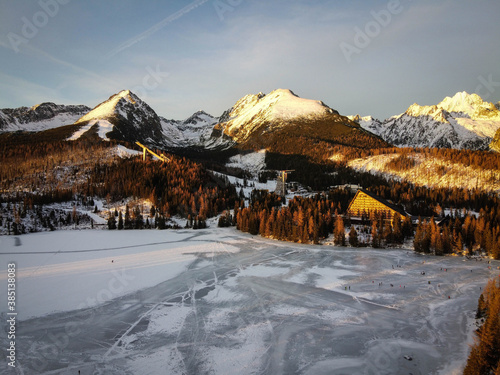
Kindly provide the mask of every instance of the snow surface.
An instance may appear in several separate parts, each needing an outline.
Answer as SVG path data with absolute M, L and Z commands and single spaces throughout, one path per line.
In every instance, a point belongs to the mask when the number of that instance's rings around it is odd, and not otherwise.
M 21 245 L 12 247 L 16 242 L 13 237 L 4 236 L 0 237 L 1 254 L 6 254 L 6 249 L 11 248 L 10 252 L 2 258 L 15 259 L 17 266 L 18 288 L 24 291 L 17 301 L 19 310 L 18 318 L 23 320 L 56 312 L 67 311 L 77 308 L 91 307 L 131 292 L 155 285 L 180 273 L 196 258 L 196 254 L 203 253 L 213 256 L 219 252 L 233 252 L 239 250 L 228 244 L 222 246 L 209 242 L 191 243 L 185 240 L 193 236 L 192 232 L 172 236 L 170 231 L 147 230 L 147 235 L 138 236 L 141 231 L 61 231 L 40 233 L 18 237 Z M 6 271 L 1 271 L 0 280 L 6 281 Z
M 260 171 L 266 168 L 265 160 L 266 154 L 266 150 L 265 149 L 246 154 L 240 154 L 230 157 L 225 166 L 230 167 L 239 168 L 250 172 L 256 174 Z
M 141 151 L 133 150 L 127 148 L 121 145 L 117 145 L 119 146 L 116 146 L 115 151 L 117 155 L 118 156 L 122 158 L 127 158 L 139 155 L 143 155 Z M 156 159 L 157 159 L 154 155 L 153 157 Z
M 57 232 L 0 238 L 3 265 L 0 278 L 5 284 L 7 263 L 16 262 L 18 316 L 16 338 L 18 367 L 23 374 L 85 374 L 289 374 L 334 374 L 357 373 L 390 374 L 459 374 L 467 358 L 477 300 L 487 280 L 498 276 L 500 263 L 449 257 L 423 256 L 402 250 L 351 249 L 277 242 L 239 233 L 231 228 L 212 228 L 205 230 L 155 231 L 87 231 Z M 1 288 L 0 299 L 6 301 L 6 288 Z M 404 355 L 410 355 L 414 361 L 405 360 Z M 4 356 L 0 365 L 7 369 Z

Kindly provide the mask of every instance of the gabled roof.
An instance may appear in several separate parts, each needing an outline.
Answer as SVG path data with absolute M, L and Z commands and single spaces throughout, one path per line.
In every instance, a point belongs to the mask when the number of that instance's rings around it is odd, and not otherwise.
M 400 207 L 375 194 L 369 191 L 364 189 L 363 189 L 358 190 L 358 191 L 353 199 L 349 205 L 348 211 L 350 209 L 351 205 L 355 200 L 360 192 L 361 192 L 376 200 L 380 203 L 384 205 L 398 213 L 402 216 L 408 216 L 408 214 Z

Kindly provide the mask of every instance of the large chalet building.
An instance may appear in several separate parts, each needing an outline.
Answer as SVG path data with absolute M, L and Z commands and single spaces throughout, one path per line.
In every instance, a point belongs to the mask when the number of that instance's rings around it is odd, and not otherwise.
M 369 218 L 374 214 L 382 215 L 387 220 L 391 220 L 397 214 L 401 215 L 401 217 L 405 217 L 409 215 L 401 208 L 369 191 L 360 188 L 350 203 L 347 212 L 349 216 L 357 218 Z

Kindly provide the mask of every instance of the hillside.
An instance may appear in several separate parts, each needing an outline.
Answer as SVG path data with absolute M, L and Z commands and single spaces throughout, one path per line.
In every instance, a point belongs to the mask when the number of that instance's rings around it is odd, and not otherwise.
M 490 167 L 471 165 L 461 161 L 455 161 L 451 158 L 444 158 L 428 152 L 396 153 L 377 155 L 351 160 L 346 163 L 351 168 L 359 172 L 366 172 L 386 178 L 409 182 L 417 186 L 426 186 L 430 188 L 445 188 L 478 189 L 483 191 L 500 193 L 500 170 L 498 166 L 498 161 Z

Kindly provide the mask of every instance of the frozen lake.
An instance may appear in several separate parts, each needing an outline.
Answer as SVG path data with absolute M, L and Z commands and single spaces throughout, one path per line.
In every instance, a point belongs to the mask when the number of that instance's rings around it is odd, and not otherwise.
M 1 284 L 6 285 L 7 263 L 15 261 L 17 273 L 17 320 L 16 334 L 17 369 L 7 368 L 5 356 L 0 357 L 0 374 L 149 374 L 459 374 L 466 360 L 474 326 L 474 316 L 481 289 L 489 278 L 498 277 L 500 262 L 474 261 L 456 257 L 426 257 L 402 250 L 351 249 L 286 243 L 249 236 L 228 228 L 211 228 L 198 231 L 66 231 L 0 238 L 0 251 L 2 255 Z M 5 314 L 7 304 L 6 287 L 0 289 L 1 311 Z M 6 337 L 2 335 L 1 347 L 8 348 Z

